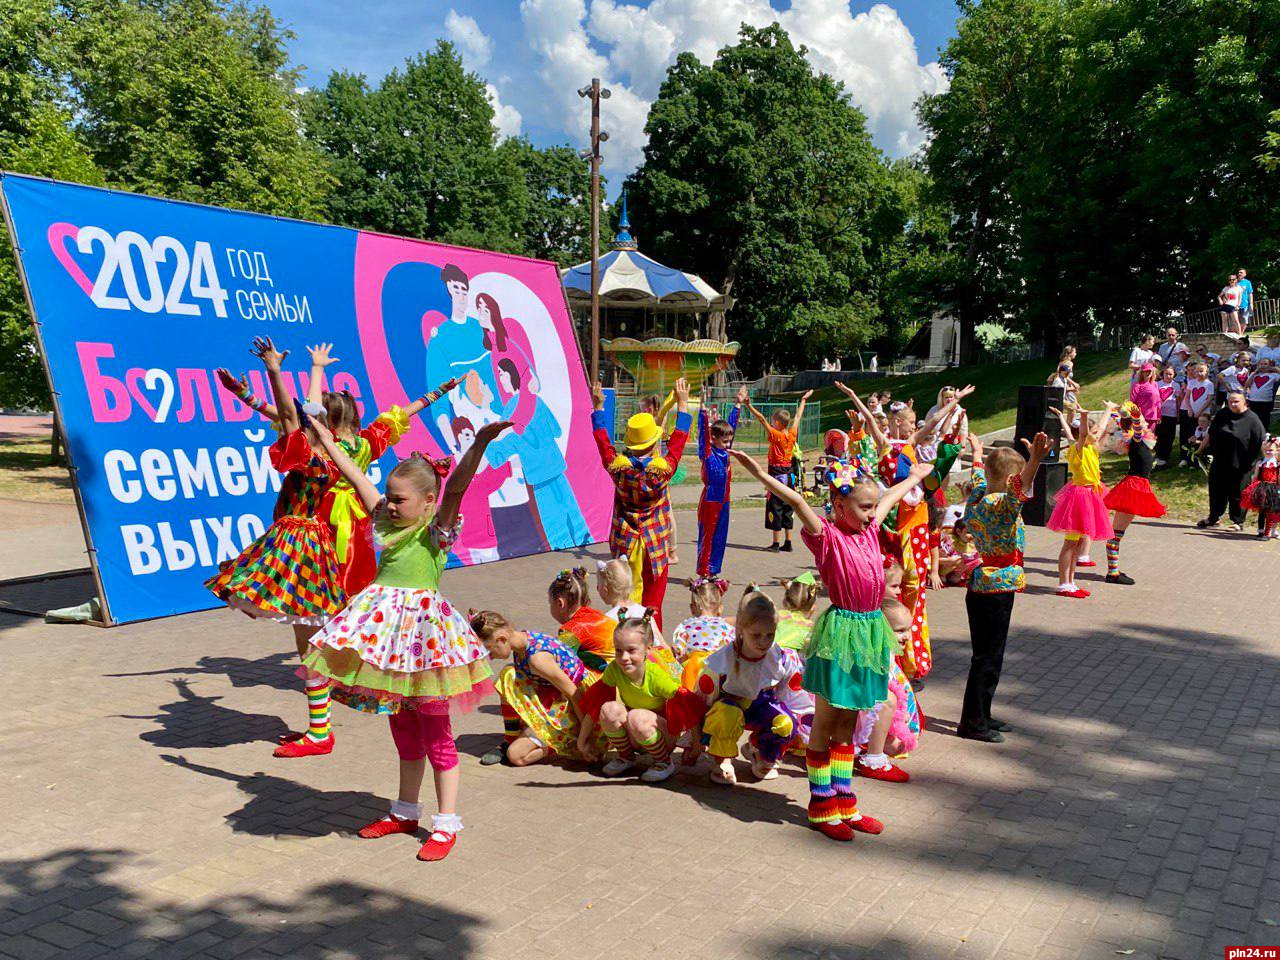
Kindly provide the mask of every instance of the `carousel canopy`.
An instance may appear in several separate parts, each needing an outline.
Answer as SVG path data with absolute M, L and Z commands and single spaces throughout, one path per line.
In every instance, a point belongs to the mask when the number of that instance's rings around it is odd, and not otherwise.
M 612 251 L 599 257 L 600 282 L 599 294 L 605 306 L 652 307 L 668 310 L 727 310 L 732 304 L 732 300 L 718 292 L 700 277 L 665 266 L 640 253 L 630 232 L 624 193 L 619 233 L 615 238 Z M 588 261 L 562 271 L 562 281 L 569 299 L 576 303 L 589 302 L 591 294 L 591 265 Z

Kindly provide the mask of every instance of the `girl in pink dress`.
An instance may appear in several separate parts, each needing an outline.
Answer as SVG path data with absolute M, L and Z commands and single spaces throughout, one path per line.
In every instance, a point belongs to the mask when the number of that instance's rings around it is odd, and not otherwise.
M 873 476 L 857 473 L 854 467 L 843 467 L 831 480 L 832 521 L 820 517 L 800 493 L 769 476 L 756 461 L 737 450 L 732 456 L 771 493 L 789 503 L 802 525 L 802 539 L 813 554 L 832 604 L 819 616 L 804 652 L 805 664 L 803 688 L 814 695 L 816 708 L 806 755 L 810 792 L 808 815 L 810 826 L 834 840 L 850 841 L 856 832 L 879 834 L 884 824 L 858 811 L 852 780 L 855 759 L 854 736 L 858 711 L 870 709 L 888 699 L 888 679 L 897 641 L 880 607 L 885 593 L 885 567 L 879 539 L 880 526 L 889 511 L 935 469 L 933 463 L 916 463 L 904 479 L 883 493 Z

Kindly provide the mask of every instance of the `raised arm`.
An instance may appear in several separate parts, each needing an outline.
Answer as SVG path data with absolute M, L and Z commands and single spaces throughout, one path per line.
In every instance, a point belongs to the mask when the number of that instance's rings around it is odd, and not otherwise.
M 592 432 L 602 464 L 607 471 L 613 464 L 617 456 L 617 452 L 612 443 L 610 432 L 610 425 L 605 421 L 604 410 L 605 395 L 603 385 L 597 382 L 592 385 L 592 399 L 593 403 L 592 422 Z
M 1020 475 L 1021 487 L 1023 491 L 1029 490 L 1034 482 L 1040 465 L 1044 458 L 1050 450 L 1051 442 L 1045 433 L 1039 432 L 1029 445 L 1030 455 Z
M 975 392 L 976 387 L 967 384 L 965 387 L 957 391 L 955 397 L 929 415 L 912 436 L 909 441 L 913 446 L 922 442 L 932 434 L 937 423 L 950 415 L 963 399 Z
M 1055 407 L 1049 407 L 1049 412 L 1058 418 L 1064 434 L 1067 438 L 1069 443 L 1076 443 L 1076 438 L 1071 426 L 1064 413 L 1059 409 Z
M 765 418 L 748 398 L 746 404 L 748 411 L 760 424 L 766 430 L 766 436 L 769 429 L 769 424 Z
M 346 480 L 351 484 L 366 510 L 371 514 L 381 500 L 381 494 L 362 469 L 346 453 L 336 442 L 330 429 L 320 419 L 313 419 L 311 424 L 326 454 Z
M 1108 401 L 1105 405 L 1101 415 L 1097 424 L 1092 431 L 1092 437 L 1094 444 L 1099 444 L 1102 438 L 1110 427 L 1112 415 L 1118 406 L 1113 402 Z
M 415 416 L 424 409 L 443 397 L 461 383 L 461 378 L 455 377 L 438 386 L 435 390 L 421 396 L 405 407 L 403 411 L 407 417 Z
M 307 348 L 311 359 L 311 368 L 306 399 L 310 402 L 320 403 L 323 393 L 322 386 L 325 376 L 324 370 L 330 365 L 337 362 L 339 358 L 331 357 L 332 343 L 320 343 Z
M 812 534 L 820 534 L 822 527 L 821 519 L 799 492 L 772 477 L 752 458 L 737 450 L 731 450 L 730 454 L 746 471 L 764 486 L 766 490 L 788 503 L 792 507 L 805 529 Z
M 237 378 L 226 368 L 217 368 L 215 374 L 222 388 L 239 399 L 252 410 L 274 421 L 278 419 L 278 413 L 275 406 L 254 395 L 245 376 Z
M 288 350 L 281 352 L 276 349 L 271 338 L 266 336 L 254 338 L 250 351 L 263 361 L 272 390 L 278 418 L 285 433 L 290 433 L 300 428 L 300 421 L 294 405 L 285 388 L 281 372 L 281 364 L 288 355 Z
M 463 495 L 479 467 L 486 448 L 504 430 L 512 426 L 511 421 L 494 421 L 477 430 L 474 443 L 462 457 L 448 477 L 437 513 L 437 523 L 440 529 L 448 530 L 455 525 Z
M 854 390 L 841 381 L 837 380 L 835 385 L 849 397 L 859 412 L 866 431 L 871 434 L 878 453 L 887 448 L 888 442 L 875 417 Z
M 811 396 L 814 390 L 808 390 L 802 396 L 797 406 L 796 414 L 793 422 L 791 426 L 799 435 L 799 425 L 803 416 L 807 401 Z
M 914 464 L 908 473 L 907 477 L 884 492 L 876 506 L 875 519 L 877 523 L 882 523 L 892 509 L 901 501 L 904 496 L 917 486 L 928 476 L 933 472 L 934 467 L 932 463 L 927 462 Z

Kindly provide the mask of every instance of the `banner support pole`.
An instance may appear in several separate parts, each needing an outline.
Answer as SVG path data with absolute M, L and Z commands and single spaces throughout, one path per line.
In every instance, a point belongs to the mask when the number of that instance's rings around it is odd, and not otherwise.
M 19 277 L 32 321 L 37 349 L 50 393 L 55 431 L 62 430 L 62 445 L 71 481 L 72 490 L 85 543 L 90 569 L 101 611 L 101 620 L 88 621 L 96 625 L 109 627 L 115 625 L 100 573 L 97 551 L 94 545 L 78 481 L 78 475 L 59 404 L 59 395 L 55 388 L 50 367 L 41 336 L 40 326 L 21 256 L 21 250 L 16 228 L 3 187 L 5 172 L 0 170 L 0 209 L 3 213 Z

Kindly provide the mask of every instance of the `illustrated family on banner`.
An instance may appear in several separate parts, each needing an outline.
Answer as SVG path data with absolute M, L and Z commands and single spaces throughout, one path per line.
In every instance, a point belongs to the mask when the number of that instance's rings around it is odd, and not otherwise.
M 424 411 L 434 440 L 457 461 L 473 445 L 477 430 L 494 421 L 511 420 L 514 426 L 487 447 L 484 467 L 478 472 L 463 501 L 462 512 L 468 523 L 467 549 L 472 563 L 591 542 L 591 533 L 566 474 L 565 439 L 568 433 L 547 401 L 531 341 L 519 318 L 504 314 L 502 306 L 491 292 L 472 292 L 470 279 L 460 267 L 447 263 L 440 272 L 451 301 L 450 315 L 428 309 L 422 321 L 426 355 L 425 384 L 438 384 L 455 378 L 463 381 Z

